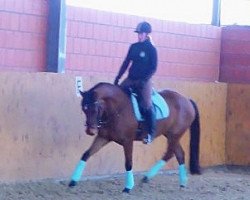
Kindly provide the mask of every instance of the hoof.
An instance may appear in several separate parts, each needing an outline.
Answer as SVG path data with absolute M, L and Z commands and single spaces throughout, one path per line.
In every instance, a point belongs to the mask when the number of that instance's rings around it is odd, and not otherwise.
M 202 174 L 200 168 L 196 168 L 198 169 L 194 169 L 190 170 L 190 173 L 193 175 L 201 175 Z
M 69 184 L 68 186 L 71 187 L 73 187 L 77 185 L 77 182 L 72 180 Z
M 146 176 L 144 176 L 142 180 L 143 183 L 148 183 L 149 182 L 149 178 Z
M 126 188 L 124 188 L 122 192 L 125 193 L 130 193 L 130 189 Z

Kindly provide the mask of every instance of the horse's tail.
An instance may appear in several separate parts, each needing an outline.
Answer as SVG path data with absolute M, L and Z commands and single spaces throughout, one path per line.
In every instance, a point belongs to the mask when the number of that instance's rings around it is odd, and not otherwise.
M 190 138 L 190 164 L 189 162 L 190 172 L 192 174 L 200 174 L 199 157 L 199 152 L 200 134 L 200 119 L 198 107 L 194 101 L 190 99 L 195 111 L 195 118 L 191 125 L 190 130 L 191 135 Z

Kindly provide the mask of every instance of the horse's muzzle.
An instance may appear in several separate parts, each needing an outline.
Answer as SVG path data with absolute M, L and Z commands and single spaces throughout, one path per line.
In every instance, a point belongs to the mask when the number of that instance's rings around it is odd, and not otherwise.
M 86 130 L 86 134 L 92 136 L 99 134 L 98 133 L 98 128 L 91 127 L 87 127 Z

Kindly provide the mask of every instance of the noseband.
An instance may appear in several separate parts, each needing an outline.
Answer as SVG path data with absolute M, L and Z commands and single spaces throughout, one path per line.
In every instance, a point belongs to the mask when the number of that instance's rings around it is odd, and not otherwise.
M 94 103 L 85 104 L 83 108 L 84 110 L 88 110 L 88 107 L 93 105 L 96 106 L 97 106 L 97 117 L 96 122 L 97 120 L 97 126 L 95 126 L 99 129 L 101 128 L 108 123 L 108 121 L 103 119 L 102 113 L 101 110 L 102 109 L 101 102 L 97 100 L 98 101 L 92 102 Z M 86 123 L 85 126 L 89 128 L 93 128 L 96 127 L 92 124 L 88 124 L 86 119 Z

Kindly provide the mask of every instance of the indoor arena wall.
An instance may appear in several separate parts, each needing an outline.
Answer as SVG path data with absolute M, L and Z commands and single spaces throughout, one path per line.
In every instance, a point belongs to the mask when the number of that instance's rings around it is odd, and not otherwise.
M 1 96 L 0 107 L 0 150 L 1 154 L 0 171 L 0 181 L 33 180 L 47 178 L 69 178 L 71 173 L 84 150 L 88 148 L 93 138 L 85 134 L 84 129 L 85 118 L 80 109 L 80 98 L 75 95 L 75 76 L 81 76 L 83 80 L 83 88 L 88 89 L 100 81 L 112 82 L 127 52 L 129 45 L 137 40 L 137 36 L 133 32 L 136 25 L 139 21 L 146 20 L 152 24 L 154 30 L 152 34 L 154 42 L 158 50 L 159 58 L 158 70 L 154 78 L 154 87 L 158 90 L 167 88 L 175 90 L 195 100 L 198 104 L 201 116 L 201 154 L 200 158 L 202 167 L 226 164 L 249 165 L 250 161 L 249 152 L 249 91 L 249 63 L 248 54 L 250 37 L 248 27 L 221 27 L 166 21 L 143 17 L 108 12 L 85 8 L 67 7 L 67 44 L 65 74 L 46 73 L 46 40 L 48 13 L 48 2 L 41 0 L 0 0 L 0 92 Z M 115 174 L 124 172 L 124 161 L 122 148 L 115 144 L 110 144 L 90 159 L 85 172 L 85 176 L 94 176 Z M 135 143 L 134 152 L 134 172 L 145 171 L 160 157 L 165 149 L 165 142 L 159 138 L 152 145 L 146 146 L 139 142 Z M 186 162 L 188 163 L 189 134 L 181 140 L 186 153 Z M 176 169 L 177 163 L 173 158 L 167 165 L 166 169 Z
M 75 76 L 64 74 L 40 73 L 10 73 L 1 73 L 0 80 L 0 92 L 1 96 L 0 107 L 0 150 L 1 154 L 0 171 L 0 181 L 32 180 L 48 178 L 69 178 L 76 164 L 84 151 L 88 148 L 94 138 L 85 134 L 85 118 L 81 110 L 80 104 L 81 98 L 76 96 L 75 81 Z M 226 103 L 227 84 L 223 84 L 203 82 L 190 82 L 168 80 L 162 81 L 158 80 L 154 80 L 154 86 L 159 90 L 169 88 L 177 91 L 183 94 L 197 102 L 200 111 L 201 119 L 201 134 L 200 157 L 202 167 L 225 164 L 225 153 Z M 110 175 L 124 172 L 124 156 L 122 147 L 113 143 L 108 145 L 90 159 L 85 172 L 85 176 Z M 145 145 L 140 142 L 135 142 L 134 151 L 134 171 L 139 172 L 147 170 L 156 160 L 160 159 L 166 149 L 166 141 L 164 137 L 160 137 L 151 145 Z M 97 76 L 82 76 L 84 89 L 87 90 L 99 81 L 105 81 L 109 82 L 113 79 L 104 75 L 103 77 Z M 186 134 L 181 141 L 186 153 L 186 161 L 188 164 L 189 154 L 189 134 Z M 173 158 L 167 165 L 166 169 L 177 170 L 177 162 Z

